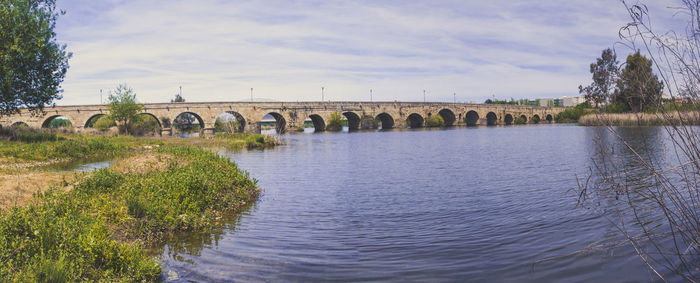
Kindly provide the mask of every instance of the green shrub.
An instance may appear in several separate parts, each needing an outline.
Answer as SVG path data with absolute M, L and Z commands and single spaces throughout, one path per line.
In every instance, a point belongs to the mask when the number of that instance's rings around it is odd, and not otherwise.
M 93 127 L 99 130 L 104 131 L 105 131 L 112 127 L 116 126 L 116 122 L 107 116 L 102 116 L 94 123 Z
M 40 129 L 36 129 L 28 127 L 11 127 L 7 128 L 0 128 L 0 136 L 7 137 L 12 141 L 16 141 L 32 143 L 36 142 L 55 141 L 61 140 L 64 138 L 59 137 L 56 133 Z
M 580 117 L 593 112 L 590 110 L 590 104 L 586 103 L 582 103 L 574 107 L 567 109 L 557 114 L 554 119 L 558 123 L 574 123 L 578 121 Z
M 445 123 L 443 118 L 442 116 L 438 114 L 439 115 L 429 116 L 425 119 L 425 123 L 426 127 L 443 127 Z
M 68 127 L 72 126 L 72 125 L 71 121 L 65 118 L 59 117 L 51 120 L 48 125 L 47 128 L 55 128 Z
M 128 133 L 137 136 L 142 136 L 147 134 L 151 134 L 158 133 L 161 129 L 159 124 L 157 120 L 153 117 L 149 115 L 137 115 L 136 118 L 131 120 L 127 125 L 128 129 Z
M 514 120 L 514 124 L 526 124 L 526 119 L 525 119 L 522 117 L 516 117 Z
M 227 158 L 205 150 L 191 147 L 159 148 L 155 153 L 168 155 L 187 162 L 174 162 L 161 171 L 139 174 L 126 174 L 102 169 L 85 178 L 70 191 L 51 189 L 36 196 L 36 202 L 25 207 L 16 207 L 0 216 L 0 269 L 0 281 L 56 281 L 61 282 L 84 281 L 120 281 L 135 282 L 160 280 L 162 271 L 157 260 L 148 256 L 139 245 L 154 243 L 178 231 L 205 231 L 219 225 L 216 221 L 226 211 L 238 211 L 257 198 L 258 192 L 256 181 Z M 119 242 L 115 238 L 115 231 L 119 236 Z
M 332 112 L 330 116 L 329 120 L 326 126 L 326 130 L 329 131 L 341 131 L 343 127 L 344 123 L 342 122 L 344 122 L 340 113 L 338 112 Z

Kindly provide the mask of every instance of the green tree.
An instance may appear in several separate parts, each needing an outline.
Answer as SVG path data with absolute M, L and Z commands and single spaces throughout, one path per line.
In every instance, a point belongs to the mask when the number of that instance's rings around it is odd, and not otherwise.
M 341 114 L 338 112 L 332 112 L 330 116 L 328 124 L 326 126 L 326 130 L 329 131 L 341 131 L 343 126 L 343 120 Z
M 129 135 L 128 123 L 133 120 L 134 122 L 138 119 L 137 115 L 143 109 L 142 105 L 136 102 L 136 96 L 132 88 L 129 87 L 125 84 L 121 84 L 109 95 L 108 100 L 109 118 L 118 123 L 123 130 Z
M 18 113 L 20 108 L 26 107 L 33 114 L 37 114 L 43 111 L 43 107 L 62 97 L 60 87 L 68 68 L 68 60 L 71 56 L 64 45 L 60 45 L 56 42 L 54 28 L 57 17 L 63 13 L 56 10 L 55 0 L 1 0 L 0 5 L 0 116 Z
M 634 112 L 639 112 L 644 111 L 646 107 L 657 105 L 661 102 L 661 96 L 664 85 L 652 71 L 652 61 L 648 59 L 638 51 L 628 56 L 625 67 L 622 71 L 616 83 L 617 89 L 613 96 L 614 102 L 626 106 L 626 110 L 630 110 Z
M 590 71 L 593 81 L 590 85 L 585 87 L 579 86 L 579 93 L 584 95 L 586 99 L 597 107 L 603 103 L 605 103 L 613 92 L 615 87 L 616 80 L 619 74 L 618 67 L 618 62 L 615 53 L 609 48 L 602 51 L 601 57 L 597 59 L 595 63 L 591 63 L 590 67 Z
M 171 102 L 177 103 L 181 102 L 185 102 L 185 99 L 178 93 L 176 94 L 175 95 L 174 99 L 171 99 Z

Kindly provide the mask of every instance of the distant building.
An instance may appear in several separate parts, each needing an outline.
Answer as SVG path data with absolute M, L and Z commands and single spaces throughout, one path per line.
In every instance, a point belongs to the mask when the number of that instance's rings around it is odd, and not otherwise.
M 586 102 L 586 98 L 582 96 L 576 97 L 568 97 L 564 96 L 560 98 L 562 101 L 561 106 L 568 107 L 573 107 Z

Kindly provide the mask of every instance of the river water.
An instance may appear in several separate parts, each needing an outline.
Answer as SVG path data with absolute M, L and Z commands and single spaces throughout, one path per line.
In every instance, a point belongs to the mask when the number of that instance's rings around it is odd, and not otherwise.
M 223 152 L 258 180 L 263 192 L 258 203 L 214 233 L 190 235 L 165 246 L 161 259 L 166 271 L 184 281 L 394 281 L 565 282 L 629 282 L 648 281 L 654 278 L 627 244 L 614 248 L 597 248 L 599 243 L 607 243 L 619 233 L 614 224 L 598 210 L 576 209 L 576 176 L 586 176 L 596 149 L 592 141 L 605 129 L 567 125 L 529 125 L 523 126 L 463 128 L 401 131 L 283 135 L 284 146 L 262 151 Z

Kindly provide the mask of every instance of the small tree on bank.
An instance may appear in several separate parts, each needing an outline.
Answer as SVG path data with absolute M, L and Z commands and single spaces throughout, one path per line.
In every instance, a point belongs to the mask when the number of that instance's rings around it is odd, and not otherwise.
M 137 119 L 138 113 L 142 111 L 143 107 L 142 105 L 137 103 L 133 89 L 124 84 L 121 84 L 109 95 L 108 100 L 109 118 L 116 122 L 127 134 L 129 134 L 128 123 Z
M 71 56 L 64 45 L 60 45 L 56 42 L 54 29 L 56 20 L 62 12 L 56 11 L 55 0 L 2 0 L 0 4 L 0 116 L 19 113 L 20 108 L 26 107 L 33 115 L 43 111 L 43 107 L 50 104 L 55 100 L 61 98 L 60 84 L 62 83 L 68 68 L 68 60 Z

